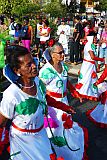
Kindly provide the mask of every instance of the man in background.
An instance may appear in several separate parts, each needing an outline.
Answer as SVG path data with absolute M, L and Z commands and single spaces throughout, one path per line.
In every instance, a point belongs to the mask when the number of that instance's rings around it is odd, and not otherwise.
M 72 40 L 70 44 L 70 61 L 71 63 L 77 65 L 75 64 L 79 64 L 77 63 L 82 60 L 82 56 L 80 51 L 79 50 L 80 44 L 80 40 L 82 36 L 83 29 L 80 19 L 81 18 L 77 15 L 74 19 L 75 24 L 74 33 L 73 31 L 73 36 Z

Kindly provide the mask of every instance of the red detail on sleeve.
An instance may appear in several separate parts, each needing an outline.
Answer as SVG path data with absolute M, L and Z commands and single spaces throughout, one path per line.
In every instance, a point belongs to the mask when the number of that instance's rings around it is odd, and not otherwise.
M 102 74 L 99 79 L 98 79 L 96 83 L 97 85 L 103 82 L 104 80 L 107 76 L 107 68 L 105 68 Z
M 75 85 L 75 88 L 79 89 L 84 85 L 81 83 L 79 83 Z
M 95 71 L 93 71 L 91 76 L 93 79 L 97 77 L 97 75 Z
M 63 111 L 67 112 L 71 111 L 71 108 L 73 107 L 66 105 L 66 104 L 59 101 L 57 101 L 53 98 L 48 95 L 46 95 L 47 104 L 50 106 L 52 106 Z

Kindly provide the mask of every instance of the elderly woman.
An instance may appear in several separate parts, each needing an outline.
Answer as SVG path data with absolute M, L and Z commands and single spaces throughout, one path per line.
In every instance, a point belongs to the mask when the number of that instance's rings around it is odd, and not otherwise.
M 87 139 L 86 138 L 84 142 L 84 137 L 87 130 L 85 128 L 84 130 L 80 127 L 78 123 L 72 121 L 72 116 L 58 109 L 55 109 L 51 107 L 50 106 L 53 106 L 53 103 L 51 103 L 49 107 L 48 108 L 49 110 L 48 121 L 45 117 L 45 126 L 47 129 L 48 136 L 51 140 L 53 146 L 58 156 L 62 155 L 64 158 L 64 160 L 82 160 L 82 158 L 86 158 L 86 155 L 84 149 L 84 145 L 87 141 Z M 50 54 L 51 58 L 43 67 L 39 72 L 39 76 L 46 86 L 47 92 L 48 96 L 49 95 L 58 101 L 60 101 L 66 104 L 68 104 L 67 95 L 67 88 L 69 88 L 71 92 L 77 96 L 79 96 L 77 92 L 75 90 L 70 84 L 70 82 L 68 82 L 68 78 L 67 73 L 68 69 L 66 65 L 63 63 L 64 57 L 64 51 L 62 45 L 59 43 L 55 43 L 50 49 Z M 47 124 L 51 124 L 49 128 Z M 53 138 L 53 134 L 55 138 L 54 140 Z
M 93 100 L 97 101 L 99 96 L 98 93 L 97 89 L 95 88 L 93 84 L 95 83 L 98 78 L 97 76 L 96 69 L 96 61 L 102 61 L 103 63 L 104 59 L 105 58 L 100 58 L 96 56 L 97 52 L 96 50 L 97 38 L 96 33 L 95 35 L 90 33 L 91 34 L 87 36 L 87 38 L 88 42 L 86 44 L 84 48 L 84 57 L 82 65 L 79 73 L 78 80 L 78 84 L 75 85 L 76 89 L 80 94 L 82 98 L 87 98 L 85 99 Z
M 12 159 L 17 160 L 50 160 L 50 155 L 52 152 L 50 142 L 47 136 L 45 129 L 43 128 L 44 124 L 44 114 L 46 111 L 46 103 L 51 103 L 51 102 L 57 106 L 58 108 L 58 102 L 55 102 L 55 100 L 51 98 L 49 101 L 49 96 L 45 97 L 45 88 L 43 84 L 38 78 L 37 75 L 37 69 L 34 61 L 31 55 L 28 51 L 27 48 L 25 48 L 21 46 L 9 46 L 7 49 L 7 54 L 6 52 L 7 59 L 7 63 L 8 63 L 4 70 L 4 74 L 6 77 L 11 83 L 11 85 L 5 90 L 3 94 L 3 98 L 0 105 L 0 127 L 1 127 L 5 126 L 7 121 L 10 119 L 12 122 L 10 128 L 10 153 Z M 64 103 L 59 102 L 59 107 L 63 106 L 62 110 L 72 112 L 72 108 L 69 106 L 62 104 Z

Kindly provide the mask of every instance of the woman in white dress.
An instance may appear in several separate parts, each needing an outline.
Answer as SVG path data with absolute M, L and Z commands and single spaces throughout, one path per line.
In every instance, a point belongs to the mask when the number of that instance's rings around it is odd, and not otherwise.
M 98 91 L 100 92 L 101 96 L 101 100 L 98 104 L 98 105 L 93 108 L 92 109 L 87 111 L 87 113 L 86 113 L 88 117 L 93 123 L 102 128 L 107 128 L 107 83 L 105 82 L 104 81 L 105 78 L 106 80 L 107 76 L 107 64 L 106 62 L 106 66 L 102 74 L 98 80 L 96 81 L 94 85 L 97 87 L 98 87 Z
M 78 82 L 75 86 L 77 91 L 78 91 L 82 98 L 86 98 L 90 100 L 94 100 L 97 101 L 99 97 L 97 89 L 95 88 L 93 84 L 95 83 L 98 78 L 97 76 L 96 69 L 96 61 L 104 61 L 104 58 L 100 58 L 96 56 L 97 52 L 96 53 L 96 48 L 95 44 L 97 44 L 97 36 L 95 35 L 93 36 L 87 36 L 87 38 L 88 42 L 86 44 L 84 48 L 84 57 L 83 61 L 79 74 L 78 78 Z
M 86 160 L 87 158 L 85 150 L 87 148 L 83 147 L 87 144 L 87 130 L 85 127 L 84 129 L 77 123 L 73 121 L 72 122 L 72 117 L 70 114 L 66 114 L 62 111 L 58 109 L 52 108 L 53 104 L 52 102 L 48 108 L 48 120 L 45 116 L 45 125 L 48 135 L 48 136 L 51 140 L 53 146 L 58 156 L 62 155 L 64 158 L 64 160 L 82 160 L 82 159 Z M 67 73 L 68 69 L 66 65 L 63 63 L 64 57 L 64 51 L 62 45 L 59 43 L 55 43 L 50 49 L 50 53 L 51 57 L 50 61 L 46 63 L 40 71 L 39 74 L 40 79 L 43 81 L 46 86 L 47 91 L 47 95 L 49 95 L 58 101 L 60 101 L 66 104 L 68 104 L 67 95 L 67 89 L 69 88 L 71 92 L 75 95 L 79 97 L 78 93 L 75 90 L 70 84 L 70 81 L 68 84 L 68 77 Z M 49 126 L 48 124 L 50 124 L 50 128 Z
M 50 97 L 45 98 L 45 88 L 37 76 L 37 68 L 33 59 L 31 55 L 26 48 L 25 48 L 21 46 L 8 46 L 6 54 L 8 65 L 5 67 L 4 72 L 5 75 L 11 83 L 11 85 L 5 90 L 3 94 L 3 98 L 0 105 L 0 127 L 6 126 L 5 125 L 9 118 L 12 122 L 10 126 L 10 132 L 9 136 L 10 140 L 10 153 L 11 159 L 18 160 L 50 160 L 50 155 L 53 153 L 51 147 L 47 134 L 44 128 L 43 129 L 44 123 L 44 112 L 46 112 L 46 108 L 49 98 Z M 71 107 L 70 107 L 66 105 L 64 107 L 68 108 L 68 111 L 72 111 Z M 57 106 L 59 105 L 53 101 L 49 100 Z M 64 104 L 60 103 L 60 107 Z

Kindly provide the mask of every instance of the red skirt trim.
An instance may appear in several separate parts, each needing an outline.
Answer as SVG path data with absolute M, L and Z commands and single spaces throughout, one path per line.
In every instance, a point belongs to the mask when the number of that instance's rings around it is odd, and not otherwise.
M 86 114 L 87 118 L 97 126 L 101 128 L 107 128 L 107 124 L 99 122 L 98 122 L 94 119 L 91 117 L 91 112 L 98 106 L 96 106 L 86 112 Z

